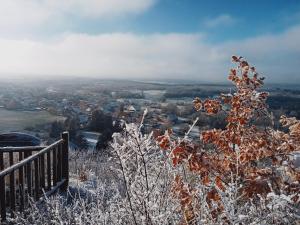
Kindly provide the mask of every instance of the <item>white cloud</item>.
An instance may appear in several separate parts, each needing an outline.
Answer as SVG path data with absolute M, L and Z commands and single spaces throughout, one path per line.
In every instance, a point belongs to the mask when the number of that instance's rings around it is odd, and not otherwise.
M 228 26 L 233 25 L 236 21 L 237 20 L 230 15 L 228 14 L 222 14 L 214 18 L 207 19 L 204 21 L 204 25 L 209 28 L 213 28 L 221 26 Z
M 51 41 L 13 40 L 0 39 L 0 72 L 3 76 L 8 74 L 41 75 L 65 75 L 94 76 L 102 78 L 155 78 L 198 79 L 211 82 L 224 81 L 230 65 L 230 55 L 239 54 L 246 57 L 252 63 L 268 78 L 267 82 L 277 82 L 284 81 L 289 82 L 300 81 L 300 75 L 298 69 L 300 58 L 300 48 L 298 44 L 300 37 L 300 26 L 296 26 L 280 34 L 260 36 L 243 40 L 213 45 L 208 44 L 200 34 L 162 34 L 140 35 L 129 33 L 118 33 L 94 35 L 80 34 L 67 34 L 59 39 Z
M 243 56 L 244 56 L 253 61 L 258 69 L 269 78 L 272 83 L 272 81 L 285 82 L 291 82 L 295 81 L 300 82 L 300 73 L 297 67 L 298 67 L 300 60 L 300 47 L 299 43 L 300 37 L 300 26 L 291 27 L 291 28 L 280 34 L 274 35 L 264 35 L 240 41 L 227 43 L 221 46 L 219 50 L 228 54 L 234 54 L 238 53 Z
M 43 74 L 47 74 L 84 75 L 104 77 L 127 78 L 148 78 L 152 77 L 167 78 L 186 78 L 187 75 L 193 77 L 197 76 L 201 70 L 206 70 L 205 74 L 213 73 L 213 65 L 218 56 L 214 54 L 213 50 L 205 45 L 201 44 L 201 36 L 197 34 L 192 35 L 184 34 L 167 34 L 165 35 L 157 34 L 145 36 L 141 36 L 129 33 L 116 33 L 112 34 L 105 34 L 94 36 L 83 34 L 70 34 L 58 41 L 50 42 L 42 42 L 11 40 L 0 40 L 0 60 L 1 64 L 0 69 L 0 74 L 32 74 L 36 75 Z M 198 54 L 205 51 L 207 55 Z
M 0 24 L 1 36 L 5 36 L 5 33 L 21 33 L 23 30 L 28 32 L 42 26 L 48 25 L 56 22 L 57 23 L 61 24 L 65 21 L 70 22 L 74 17 L 83 18 L 102 18 L 108 19 L 131 14 L 138 14 L 143 12 L 153 6 L 157 0 L 0 0 Z
M 34 0 L 27 0 L 29 1 L 21 0 L 2 0 L 0 3 L 0 29 L 6 31 L 6 32 L 10 30 L 17 29 L 23 29 L 23 27 L 30 27 L 42 24 L 45 22 L 52 13 L 48 11 L 46 7 Z

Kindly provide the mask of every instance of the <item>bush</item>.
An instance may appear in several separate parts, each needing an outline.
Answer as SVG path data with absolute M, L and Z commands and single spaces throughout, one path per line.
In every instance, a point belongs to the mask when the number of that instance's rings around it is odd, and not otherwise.
M 219 98 L 203 100 L 199 98 L 194 99 L 194 106 L 197 111 L 203 111 L 210 116 L 225 112 L 227 124 L 225 129 L 213 129 L 202 132 L 200 145 L 195 143 L 186 136 L 182 138 L 174 137 L 170 131 L 157 139 L 161 147 L 167 152 L 174 167 L 185 167 L 189 172 L 189 180 L 178 173 L 173 190 L 181 205 L 181 211 L 184 217 L 184 224 L 296 224 L 299 214 L 300 173 L 293 165 L 291 157 L 300 147 L 300 121 L 282 116 L 280 122 L 290 129 L 288 133 L 277 131 L 272 127 L 259 127 L 254 125 L 258 118 L 273 120 L 267 109 L 266 102 L 268 93 L 257 91 L 263 84 L 264 78 L 260 78 L 254 67 L 250 67 L 247 61 L 234 56 L 233 60 L 238 67 L 230 70 L 229 79 L 235 84 L 236 92 L 232 94 L 222 94 Z

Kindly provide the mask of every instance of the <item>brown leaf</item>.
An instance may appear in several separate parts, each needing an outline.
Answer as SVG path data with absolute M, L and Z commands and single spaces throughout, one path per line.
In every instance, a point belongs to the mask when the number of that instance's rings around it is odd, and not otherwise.
M 200 111 L 202 108 L 202 102 L 200 98 L 196 97 L 193 101 L 194 107 L 197 111 Z
M 225 188 L 221 179 L 219 176 L 216 176 L 215 181 L 216 186 L 220 189 L 220 190 L 225 191 Z

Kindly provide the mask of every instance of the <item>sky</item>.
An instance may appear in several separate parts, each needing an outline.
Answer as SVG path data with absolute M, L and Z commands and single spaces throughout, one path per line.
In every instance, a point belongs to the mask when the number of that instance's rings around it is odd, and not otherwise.
M 55 77 L 59 76 L 84 77 L 93 77 L 115 79 L 128 79 L 153 80 L 166 79 L 193 80 L 207 82 L 225 82 L 228 71 L 232 65 L 230 60 L 232 55 L 244 56 L 271 83 L 300 83 L 300 73 L 298 68 L 300 64 L 300 0 L 253 0 L 249 1 L 233 0 L 0 0 L 0 77 L 4 78 L 16 76 L 26 77 Z

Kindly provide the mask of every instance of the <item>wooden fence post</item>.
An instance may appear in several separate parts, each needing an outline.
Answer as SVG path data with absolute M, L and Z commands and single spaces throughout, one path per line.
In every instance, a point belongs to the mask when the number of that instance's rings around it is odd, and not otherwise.
M 23 211 L 24 209 L 24 199 L 25 195 L 24 184 L 24 167 L 21 167 L 19 170 L 19 193 L 20 207 L 20 211 Z M 23 152 L 19 152 L 19 162 L 23 160 Z
M 40 189 L 39 191 L 40 187 L 40 178 L 39 163 L 39 159 L 37 158 L 35 159 L 34 160 L 34 197 L 37 202 L 39 199 Z
M 52 165 L 53 173 L 53 186 L 56 186 L 57 182 L 57 150 L 58 152 L 57 147 L 56 145 L 53 149 L 52 153 L 53 159 Z
M 69 134 L 68 132 L 64 132 L 63 134 L 62 132 L 62 137 L 63 141 L 62 146 L 62 178 L 66 180 L 62 186 L 61 189 L 63 191 L 67 191 L 68 186 L 69 182 L 69 155 L 68 157 L 69 151 Z
M 5 177 L 3 176 L 4 177 L 0 177 L 0 200 L 1 216 L 1 221 L 5 221 L 6 219 L 6 198 L 5 181 Z M 0 171 L 4 170 L 4 165 L 3 154 L 4 153 L 0 152 Z
M 47 191 L 51 190 L 51 153 L 49 150 L 47 153 Z
M 12 218 L 14 216 L 14 212 L 16 208 L 16 201 L 15 194 L 16 196 L 15 189 L 15 171 L 12 171 L 10 174 L 10 180 L 9 184 L 10 188 L 10 206 Z M 9 152 L 9 165 L 12 166 L 14 165 L 14 156 L 13 152 Z
M 27 182 L 27 203 L 29 206 L 29 197 L 32 196 L 32 174 L 31 163 L 27 163 L 25 172 L 26 172 L 25 174 Z M 32 151 L 27 151 L 23 154 L 25 154 L 25 157 L 23 158 L 27 158 L 31 156 L 32 155 Z

